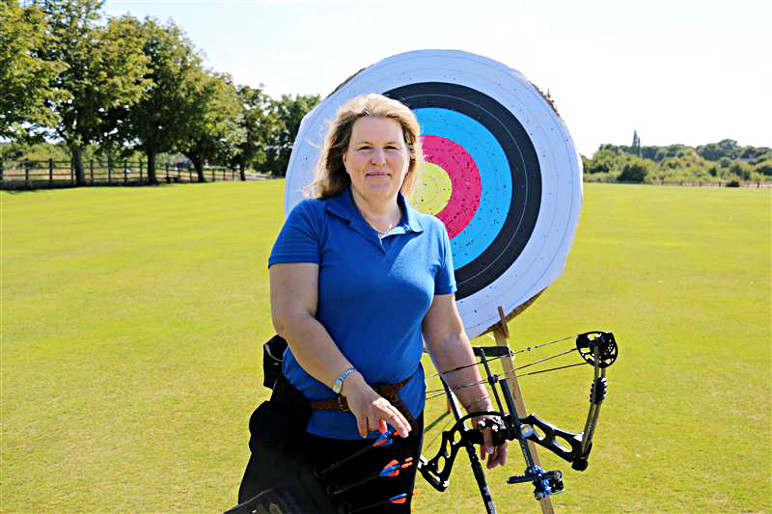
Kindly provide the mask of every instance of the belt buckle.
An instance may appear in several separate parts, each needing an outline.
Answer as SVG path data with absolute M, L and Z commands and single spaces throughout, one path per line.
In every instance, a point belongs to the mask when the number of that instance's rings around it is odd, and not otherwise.
M 350 412 L 350 410 L 348 407 L 347 403 L 348 402 L 344 403 L 345 399 L 342 395 L 338 395 L 337 398 L 336 397 L 340 410 L 343 412 Z

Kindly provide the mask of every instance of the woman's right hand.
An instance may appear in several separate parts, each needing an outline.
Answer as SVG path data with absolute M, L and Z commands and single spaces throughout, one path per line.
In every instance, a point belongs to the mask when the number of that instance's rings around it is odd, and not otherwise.
M 359 433 L 361 437 L 365 438 L 369 432 L 377 431 L 383 433 L 387 431 L 387 424 L 392 426 L 401 437 L 406 437 L 412 428 L 409 423 L 398 409 L 369 386 L 359 372 L 355 372 L 346 379 L 340 392 L 346 398 L 349 408 L 356 418 Z

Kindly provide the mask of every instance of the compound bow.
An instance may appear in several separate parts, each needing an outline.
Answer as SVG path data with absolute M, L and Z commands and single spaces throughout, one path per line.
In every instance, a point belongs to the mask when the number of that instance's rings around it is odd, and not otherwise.
M 607 391 L 606 369 L 615 362 L 618 354 L 618 347 L 612 332 L 592 331 L 525 348 L 513 353 L 507 345 L 472 347 L 480 362 L 446 371 L 445 375 L 470 366 L 483 365 L 486 377 L 481 381 L 460 385 L 451 389 L 441 377 L 443 389 L 427 391 L 427 399 L 446 394 L 456 421 L 450 429 L 441 432 L 442 440 L 438 451 L 433 458 L 421 457 L 417 468 L 429 484 L 439 491 L 447 490 L 454 461 L 460 448 L 466 448 L 488 514 L 495 514 L 495 507 L 474 446 L 483 442 L 482 434 L 478 429 L 467 426 L 467 421 L 477 418 L 483 418 L 479 428 L 491 427 L 494 445 L 499 445 L 506 441 L 518 441 L 526 465 L 524 474 L 509 477 L 508 483 L 533 483 L 535 499 L 540 500 L 563 491 L 562 473 L 556 470 L 546 471 L 539 466 L 535 454 L 529 446 L 528 441 L 538 444 L 570 463 L 575 470 L 584 471 L 587 467 L 601 406 Z M 588 364 L 594 367 L 594 377 L 590 390 L 590 406 L 583 432 L 575 433 L 564 430 L 532 413 L 522 417 L 518 415 L 518 411 L 510 382 L 518 377 L 559 370 Z M 492 373 L 489 363 L 500 358 L 510 359 L 517 354 L 534 350 L 576 337 L 574 348 L 518 367 L 500 376 Z M 472 413 L 462 416 L 453 390 L 489 383 L 498 410 Z M 577 351 L 583 362 L 520 373 L 516 372 Z

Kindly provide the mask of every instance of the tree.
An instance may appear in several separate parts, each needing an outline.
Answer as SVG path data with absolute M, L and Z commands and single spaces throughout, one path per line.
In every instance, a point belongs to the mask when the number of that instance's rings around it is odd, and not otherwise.
M 160 153 L 178 150 L 190 136 L 188 121 L 196 108 L 192 99 L 193 93 L 200 88 L 201 70 L 201 58 L 196 52 L 192 43 L 171 20 L 167 25 L 160 25 L 154 18 L 146 18 L 137 30 L 142 42 L 142 51 L 148 62 L 144 78 L 147 85 L 139 101 L 130 107 L 113 111 L 113 118 L 127 120 L 119 138 L 126 140 L 137 140 L 148 161 L 148 178 L 150 183 L 157 183 L 156 170 L 156 156 Z
M 618 162 L 619 156 L 612 149 L 604 148 L 596 153 L 588 163 L 587 167 L 585 168 L 587 172 L 591 174 L 598 173 L 607 173 L 618 169 L 617 160 Z
M 262 85 L 258 88 L 252 88 L 248 86 L 239 86 L 237 90 L 242 109 L 241 126 L 246 134 L 244 140 L 239 146 L 240 151 L 232 163 L 239 168 L 242 180 L 246 180 L 245 171 L 248 166 L 257 166 L 262 169 L 261 165 L 265 164 L 267 158 L 266 149 L 273 138 L 276 127 L 276 116 L 272 100 L 262 89 Z
M 744 181 L 750 180 L 752 170 L 751 166 L 744 162 L 740 161 L 734 161 L 729 168 L 731 173 L 735 175 Z
M 56 116 L 56 122 L 53 127 L 56 134 L 65 141 L 71 153 L 77 185 L 85 185 L 82 155 L 83 149 L 90 143 L 101 139 L 109 129 L 107 113 L 110 109 L 128 106 L 138 101 L 146 84 L 144 79 L 146 59 L 141 50 L 141 40 L 137 34 L 135 19 L 128 17 L 110 19 L 106 24 L 98 25 L 102 0 L 47 0 L 40 3 L 48 24 L 52 38 L 39 52 L 42 60 L 59 62 L 65 65 L 52 82 L 61 95 L 48 102 Z
M 640 154 L 639 156 L 646 159 L 655 160 L 659 152 L 659 147 L 655 146 L 642 146 L 640 150 Z
M 581 154 L 580 153 L 580 158 L 581 160 L 583 173 L 589 173 L 588 169 L 591 165 L 592 163 L 591 159 L 588 159 L 585 155 Z
M 46 104 L 58 95 L 51 85 L 52 80 L 65 67 L 61 63 L 45 60 L 38 55 L 38 50 L 46 46 L 50 40 L 46 30 L 46 25 L 42 10 L 36 5 L 21 7 L 17 0 L 5 0 L 0 3 L 0 91 L 0 138 L 21 138 L 35 133 L 35 126 L 51 126 L 55 119 L 54 114 Z
M 598 152 L 603 152 L 604 150 L 612 153 L 617 155 L 621 153 L 619 146 L 607 143 L 604 143 L 599 146 Z
M 772 176 L 772 159 L 768 159 L 758 163 L 755 168 L 755 171 L 760 174 L 767 176 Z
M 622 171 L 618 177 L 617 180 L 621 182 L 630 182 L 641 183 L 645 181 L 649 172 L 649 166 L 646 160 L 634 158 L 623 165 Z
M 274 101 L 277 119 L 277 130 L 267 150 L 268 157 L 267 164 L 276 176 L 285 176 L 295 138 L 303 117 L 315 106 L 320 102 L 320 95 L 300 95 L 294 96 L 285 94 L 278 100 Z
M 741 149 L 735 140 L 725 139 L 717 143 L 711 143 L 704 145 L 697 146 L 696 150 L 699 155 L 707 160 L 718 161 L 723 157 L 734 159 L 740 154 Z
M 232 162 L 239 151 L 239 145 L 243 143 L 245 130 L 240 126 L 240 108 L 238 95 L 229 75 L 223 74 L 209 74 L 201 69 L 195 89 L 189 93 L 189 116 L 186 121 L 188 129 L 187 137 L 181 145 L 181 152 L 188 157 L 194 165 L 200 182 L 205 182 L 203 170 L 205 163 L 213 161 Z

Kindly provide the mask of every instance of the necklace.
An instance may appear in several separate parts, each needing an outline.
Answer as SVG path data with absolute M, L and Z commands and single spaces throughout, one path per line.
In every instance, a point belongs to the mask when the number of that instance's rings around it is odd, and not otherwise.
M 363 217 L 369 226 L 373 229 L 378 233 L 379 238 L 381 238 L 394 227 L 395 223 L 389 223 L 386 229 L 382 230 L 377 227 L 374 223 L 372 223 L 368 216 L 362 213 Z
M 357 206 L 356 207 L 360 214 L 369 226 L 378 233 L 379 238 L 381 238 L 387 233 L 394 228 L 396 224 L 393 222 L 389 223 L 386 228 L 382 230 L 376 226 L 364 212 Z

